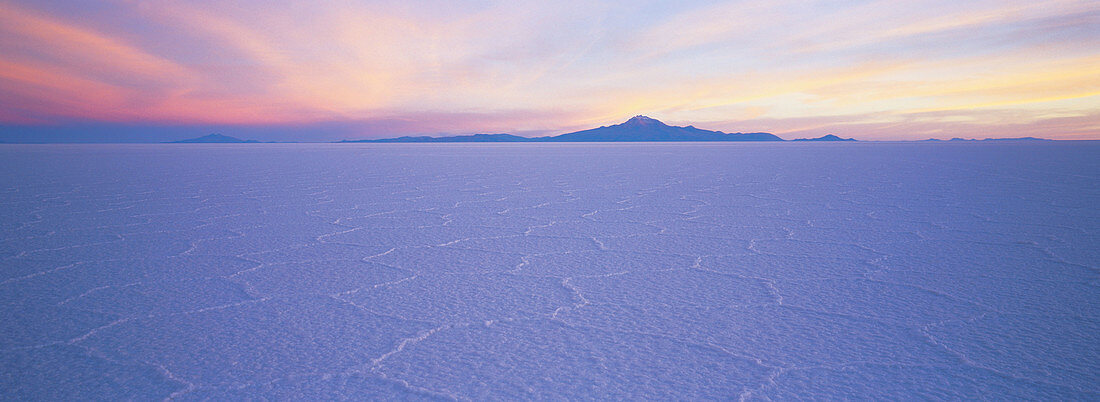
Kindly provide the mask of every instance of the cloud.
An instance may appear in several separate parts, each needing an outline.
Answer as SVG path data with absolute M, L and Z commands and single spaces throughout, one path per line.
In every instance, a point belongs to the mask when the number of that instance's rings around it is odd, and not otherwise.
M 963 110 L 888 114 L 876 113 L 856 115 L 822 116 L 774 119 L 770 118 L 753 118 L 701 123 L 700 127 L 712 127 L 729 131 L 766 131 L 775 133 L 785 139 L 815 137 L 830 133 L 862 140 L 918 140 L 930 138 L 947 139 L 958 137 L 963 138 L 1036 137 L 1054 139 L 1094 139 L 1100 127 L 1100 111 L 1053 113 L 1037 116 L 1030 112 L 1012 109 L 987 109 L 983 110 Z
M 958 111 L 986 117 L 986 110 L 1011 108 L 1015 123 L 978 119 L 989 129 L 1056 115 L 1092 116 L 1100 81 L 1094 65 L 1100 63 L 1100 5 L 1087 1 L 1060 0 L 1051 2 L 926 0 L 904 3 L 881 1 L 678 2 L 640 1 L 585 2 L 489 1 L 447 2 L 286 2 L 277 7 L 257 1 L 132 2 L 123 0 L 98 4 L 95 13 L 69 3 L 0 2 L 0 123 L 27 124 L 97 121 L 142 124 L 296 125 L 329 123 L 389 128 L 399 134 L 496 131 L 551 132 L 614 123 L 635 114 L 649 114 L 679 122 L 758 121 L 789 130 L 811 121 L 842 117 L 876 137 L 911 135 L 879 121 L 923 113 Z

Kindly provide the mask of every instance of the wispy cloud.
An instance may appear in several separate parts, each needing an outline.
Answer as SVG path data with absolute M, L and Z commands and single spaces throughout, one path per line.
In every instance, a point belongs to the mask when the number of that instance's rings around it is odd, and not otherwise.
M 637 113 L 702 126 L 710 122 L 725 130 L 794 133 L 832 130 L 863 138 L 916 138 L 935 130 L 965 132 L 1060 128 L 1047 136 L 1100 137 L 1095 120 L 1100 99 L 1100 4 L 1090 1 L 1060 0 L 1040 3 L 1009 0 L 967 2 L 927 0 L 902 3 L 885 1 L 577 2 L 510 1 L 429 2 L 291 1 L 274 6 L 263 1 L 105 2 L 88 11 L 85 4 L 0 1 L 0 123 L 32 125 L 82 121 L 164 124 L 295 125 L 340 122 L 340 127 L 360 124 L 361 136 L 477 132 L 552 132 L 616 122 Z M 954 117 L 932 119 L 939 112 Z

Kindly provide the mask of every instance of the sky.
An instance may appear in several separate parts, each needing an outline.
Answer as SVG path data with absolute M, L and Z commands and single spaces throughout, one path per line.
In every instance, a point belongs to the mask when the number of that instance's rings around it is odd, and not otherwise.
M 1057 139 L 1100 139 L 1100 2 L 1094 0 L 728 1 L 279 1 L 16 1 L 0 0 L 0 140 L 149 141 L 194 137 L 214 132 L 252 139 L 314 141 L 420 135 L 507 133 L 529 136 L 551 135 L 620 122 L 640 113 L 669 123 L 732 132 L 772 132 L 786 139 L 834 134 L 868 140 L 902 140 L 1033 136 Z

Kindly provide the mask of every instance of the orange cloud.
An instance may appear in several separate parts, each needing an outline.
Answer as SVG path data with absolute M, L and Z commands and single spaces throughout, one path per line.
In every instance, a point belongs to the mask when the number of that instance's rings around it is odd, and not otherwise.
M 34 51 L 44 53 L 46 58 L 70 70 L 88 72 L 98 72 L 116 79 L 127 77 L 138 76 L 156 79 L 170 79 L 174 81 L 186 81 L 191 75 L 187 68 L 118 40 L 64 21 L 20 8 L 10 4 L 0 4 L 0 30 L 6 35 L 36 45 Z
M 895 127 L 938 124 L 959 128 L 961 123 L 993 127 L 1096 115 L 1100 77 L 1091 66 L 1100 64 L 1100 48 L 1090 36 L 1100 5 L 1086 1 L 970 3 L 941 0 L 923 0 L 902 4 L 880 1 L 854 5 L 789 1 L 750 4 L 687 1 L 650 6 L 611 2 L 406 3 L 289 1 L 276 8 L 262 2 L 195 2 L 123 2 L 102 4 L 106 11 L 84 20 L 74 18 L 76 5 L 61 3 L 0 2 L 0 122 L 44 122 L 72 119 L 131 122 L 250 124 L 292 124 L 456 118 L 451 122 L 433 120 L 401 125 L 401 129 L 428 132 L 519 131 L 558 131 L 619 122 L 633 114 L 649 114 L 679 122 L 767 123 L 760 127 L 718 127 L 732 131 L 798 132 L 835 127 L 855 127 L 903 136 Z M 997 122 L 989 110 L 1015 109 L 1011 122 Z M 1095 125 L 1081 124 L 1070 130 L 1077 135 Z M 960 112 L 933 118 L 928 112 Z

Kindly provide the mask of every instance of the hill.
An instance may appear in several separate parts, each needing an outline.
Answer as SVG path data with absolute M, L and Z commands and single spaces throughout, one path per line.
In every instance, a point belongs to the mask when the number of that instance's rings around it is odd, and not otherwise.
M 470 135 L 443 137 L 418 136 L 416 137 L 408 136 L 393 138 L 366 140 L 345 140 L 339 142 L 366 143 L 442 143 L 465 142 L 528 142 L 533 140 L 531 138 L 523 137 L 507 134 L 475 134 Z
M 858 141 L 853 138 L 842 138 L 832 134 L 828 134 L 821 137 L 813 138 L 809 138 L 795 139 L 792 141 Z
M 252 140 L 244 140 L 234 137 L 217 134 L 210 134 L 205 136 L 177 141 L 171 141 L 167 143 L 257 143 L 260 141 Z
M 726 133 L 718 131 L 699 129 L 692 126 L 671 126 L 657 120 L 644 116 L 636 116 L 618 125 L 607 126 L 564 134 L 552 137 L 544 137 L 535 140 L 550 142 L 645 142 L 652 141 L 656 142 L 673 141 L 784 141 L 780 138 L 770 133 Z
M 638 115 L 621 124 L 590 129 L 553 136 L 528 138 L 507 134 L 482 134 L 442 137 L 430 137 L 426 136 L 389 138 L 369 140 L 345 140 L 340 142 L 399 143 L 447 142 L 672 142 L 733 141 L 784 141 L 771 133 L 727 133 L 696 128 L 692 126 L 671 126 L 652 118 Z

